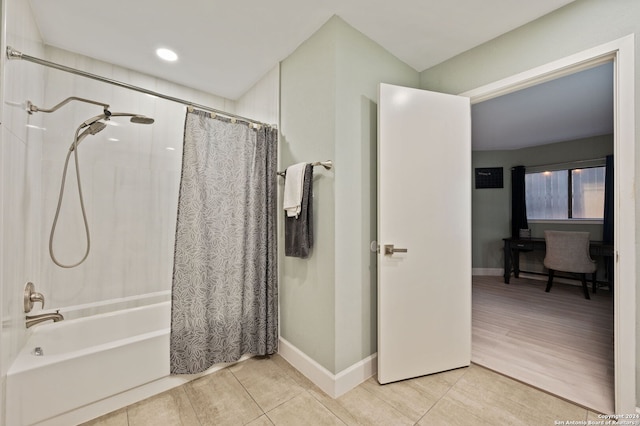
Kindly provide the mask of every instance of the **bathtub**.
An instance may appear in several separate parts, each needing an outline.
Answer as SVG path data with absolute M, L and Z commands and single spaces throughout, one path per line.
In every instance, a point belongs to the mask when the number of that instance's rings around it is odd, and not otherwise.
M 32 425 L 164 377 L 169 376 L 169 353 L 170 301 L 54 323 L 44 323 L 32 327 L 26 344 L 7 373 L 7 425 Z M 41 348 L 43 355 L 37 357 L 34 353 L 36 347 Z

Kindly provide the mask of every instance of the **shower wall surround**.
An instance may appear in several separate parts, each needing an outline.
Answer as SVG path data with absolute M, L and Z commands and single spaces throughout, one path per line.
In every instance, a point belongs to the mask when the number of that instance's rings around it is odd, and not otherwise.
M 42 133 L 37 128 L 42 127 L 42 117 L 30 116 L 24 110 L 24 102 L 29 96 L 35 102 L 42 102 L 44 98 L 44 72 L 43 68 L 23 66 L 7 67 L 4 53 L 5 45 L 9 42 L 22 49 L 33 51 L 35 56 L 44 54 L 44 47 L 39 37 L 39 31 L 32 17 L 28 2 L 20 0 L 4 0 L 2 4 L 3 20 L 6 24 L 0 37 L 2 53 L 0 61 L 2 68 L 2 101 L 0 105 L 1 138 L 0 199 L 0 240 L 2 244 L 0 266 L 0 315 L 2 319 L 0 363 L 0 424 L 4 424 L 5 402 L 4 393 L 7 371 L 25 341 L 24 314 L 20 305 L 24 285 L 27 280 L 40 281 L 40 262 L 31 250 L 41 242 L 38 213 L 41 209 L 40 189 L 41 175 L 39 164 L 43 142 Z M 14 19 L 7 19 L 7 15 L 11 15 Z
M 91 251 L 86 262 L 74 269 L 61 269 L 50 261 L 47 244 L 41 244 L 39 255 L 42 260 L 42 282 L 38 288 L 48 296 L 51 307 L 67 307 L 169 291 L 171 286 L 177 198 L 180 173 L 185 106 L 176 103 L 52 69 L 45 69 L 45 106 L 53 105 L 71 95 L 109 103 L 111 112 L 131 112 L 155 118 L 155 124 L 143 126 L 131 123 L 126 119 L 113 118 L 105 130 L 94 136 L 87 137 L 79 147 L 81 177 L 91 234 Z M 42 152 L 43 204 L 40 226 L 43 240 L 47 241 L 58 192 L 63 161 L 77 125 L 90 117 L 101 113 L 101 107 L 74 102 L 43 118 L 46 142 Z M 46 47 L 46 55 L 48 60 L 135 85 L 225 110 L 233 109 L 232 102 L 56 48 Z M 64 262 L 74 262 L 84 254 L 84 232 L 75 187 L 75 176 L 70 173 L 54 243 L 57 257 Z

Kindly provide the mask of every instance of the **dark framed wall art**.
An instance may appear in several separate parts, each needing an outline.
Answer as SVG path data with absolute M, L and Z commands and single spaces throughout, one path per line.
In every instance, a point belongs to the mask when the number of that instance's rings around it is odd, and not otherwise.
M 496 188 L 503 188 L 503 167 L 492 167 L 490 168 L 475 168 L 475 189 Z

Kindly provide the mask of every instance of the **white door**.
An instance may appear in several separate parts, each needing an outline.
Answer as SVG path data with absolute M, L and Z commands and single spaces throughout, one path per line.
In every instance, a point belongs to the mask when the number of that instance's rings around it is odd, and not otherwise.
M 381 248 L 378 257 L 378 381 L 382 384 L 470 365 L 471 351 L 471 119 L 469 98 L 443 94 L 385 84 L 381 84 L 379 93 L 378 142 L 378 240 Z M 394 254 L 386 254 L 387 245 L 394 245 Z

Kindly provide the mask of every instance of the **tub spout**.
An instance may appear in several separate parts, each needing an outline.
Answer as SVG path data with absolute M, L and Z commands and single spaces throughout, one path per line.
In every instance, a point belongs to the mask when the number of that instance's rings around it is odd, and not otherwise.
M 53 322 L 58 322 L 64 320 L 63 315 L 59 313 L 58 309 L 55 313 L 48 313 L 30 316 L 28 314 L 26 317 L 26 327 L 28 328 L 35 325 L 49 320 L 53 320 Z

